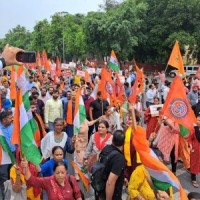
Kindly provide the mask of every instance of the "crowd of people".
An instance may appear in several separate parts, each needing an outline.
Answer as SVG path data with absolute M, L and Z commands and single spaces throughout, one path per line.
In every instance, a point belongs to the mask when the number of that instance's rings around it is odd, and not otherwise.
M 0 123 L 0 128 L 8 146 L 16 159 L 15 165 L 10 164 L 0 165 L 0 199 L 27 199 L 31 200 L 35 199 L 54 200 L 74 199 L 79 200 L 84 199 L 84 195 L 85 191 L 81 191 L 78 183 L 81 179 L 80 174 L 71 166 L 71 161 L 73 161 L 87 170 L 89 175 L 92 173 L 91 169 L 95 162 L 99 159 L 99 155 L 109 155 L 113 151 L 117 152 L 106 162 L 105 170 L 106 176 L 106 183 L 104 191 L 101 193 L 94 191 L 95 199 L 104 200 L 118 200 L 122 199 L 122 194 L 123 184 L 127 189 L 128 199 L 147 200 L 160 199 L 173 199 L 173 190 L 171 186 L 165 191 L 156 190 L 152 185 L 151 178 L 140 159 L 132 141 L 135 133 L 129 128 L 133 126 L 133 113 L 136 113 L 136 122 L 146 128 L 146 137 L 150 146 L 161 161 L 166 164 L 171 164 L 170 170 L 176 175 L 177 163 L 182 162 L 185 168 L 191 175 L 191 183 L 193 187 L 198 188 L 199 184 L 196 177 L 200 170 L 200 94 L 198 94 L 200 87 L 200 79 L 192 77 L 186 77 L 185 88 L 189 101 L 197 119 L 194 129 L 187 138 L 180 135 L 180 128 L 177 123 L 158 112 L 158 115 L 153 115 L 150 107 L 164 103 L 170 90 L 170 82 L 165 76 L 164 72 L 150 76 L 147 75 L 144 81 L 145 85 L 143 92 L 137 96 L 134 104 L 130 104 L 128 100 L 132 90 L 131 88 L 136 80 L 137 74 L 133 69 L 130 71 L 126 69 L 122 73 L 124 80 L 123 84 L 124 88 L 123 101 L 119 100 L 112 102 L 102 98 L 102 92 L 98 91 L 96 95 L 93 95 L 95 88 L 81 76 L 76 74 L 75 69 L 70 77 L 66 77 L 62 74 L 55 79 L 49 72 L 43 71 L 42 75 L 38 75 L 35 70 L 27 69 L 26 73 L 27 77 L 27 85 L 32 114 L 38 128 L 34 135 L 35 142 L 42 156 L 41 164 L 38 167 L 26 159 L 19 145 L 12 144 L 13 124 L 13 117 L 15 113 L 14 105 L 15 101 L 10 98 L 10 71 L 3 67 L 15 64 L 23 64 L 17 62 L 15 58 L 16 53 L 23 50 L 6 45 L 0 61 L 0 68 L 2 68 L 0 100 L 1 104 Z M 79 133 L 75 136 L 73 123 L 75 112 L 76 94 L 78 90 L 81 90 L 86 115 L 86 119 L 80 126 Z M 125 153 L 125 146 L 129 137 L 130 149 L 131 165 L 127 165 Z M 90 76 L 93 85 L 97 85 L 104 77 L 96 73 Z M 200 199 L 198 192 L 187 195 L 189 199 Z M 116 81 L 115 73 L 112 73 L 113 80 Z

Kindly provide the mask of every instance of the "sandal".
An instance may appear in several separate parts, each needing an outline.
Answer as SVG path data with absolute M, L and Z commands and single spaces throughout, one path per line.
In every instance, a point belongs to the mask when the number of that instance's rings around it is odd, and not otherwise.
M 198 181 L 192 181 L 192 183 L 193 187 L 198 188 L 199 186 L 200 185 L 196 182 Z

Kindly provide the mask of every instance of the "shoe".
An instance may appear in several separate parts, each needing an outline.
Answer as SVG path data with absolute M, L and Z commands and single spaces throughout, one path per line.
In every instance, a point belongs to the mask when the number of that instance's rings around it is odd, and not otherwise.
M 199 186 L 200 185 L 196 182 L 198 181 L 192 181 L 192 183 L 193 187 L 198 188 Z

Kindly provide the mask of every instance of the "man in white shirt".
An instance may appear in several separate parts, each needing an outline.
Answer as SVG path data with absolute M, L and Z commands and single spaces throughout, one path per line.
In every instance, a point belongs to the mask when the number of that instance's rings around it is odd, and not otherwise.
M 58 100 L 59 95 L 59 91 L 55 89 L 54 90 L 52 96 L 52 98 L 46 101 L 45 106 L 45 113 L 44 111 L 45 119 L 45 125 L 48 130 L 49 128 L 49 131 L 53 131 L 54 130 L 53 123 L 56 118 L 62 118 L 63 116 L 63 109 L 62 102 L 59 98 Z
M 150 86 L 149 84 L 149 88 L 146 93 L 146 106 L 147 108 L 151 105 L 153 104 L 153 100 L 156 95 L 157 97 L 157 91 L 154 85 L 155 84 L 151 84 Z

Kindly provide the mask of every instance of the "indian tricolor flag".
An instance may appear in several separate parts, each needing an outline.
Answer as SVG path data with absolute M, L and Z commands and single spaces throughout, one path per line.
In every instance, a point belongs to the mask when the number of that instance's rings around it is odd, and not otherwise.
M 9 147 L 9 146 L 3 134 L 2 133 L 1 129 L 0 131 L 0 165 L 10 164 L 13 163 L 14 165 L 15 159 L 15 158 Z
M 81 89 L 80 87 L 76 94 L 75 110 L 74 117 L 74 122 L 73 120 L 74 128 L 74 133 L 76 136 L 79 132 L 81 124 L 86 120 L 86 116 L 85 107 L 82 96 L 81 95 Z
M 112 50 L 111 53 L 109 64 L 109 67 L 114 71 L 119 71 L 120 69 L 117 58 L 115 54 L 114 50 Z
M 41 155 L 35 142 L 34 138 L 34 134 L 38 128 L 36 123 L 32 115 L 29 98 L 29 95 L 28 90 L 26 84 L 26 79 L 23 66 L 20 66 L 17 73 L 18 73 L 17 81 L 16 82 L 18 87 L 21 91 L 21 97 L 17 97 L 19 101 L 18 103 L 19 105 L 19 119 L 20 139 L 20 146 L 23 154 L 25 155 L 26 159 L 36 165 L 39 165 L 41 161 Z M 14 124 L 15 127 L 19 126 L 16 124 Z M 19 92 L 18 95 L 20 94 Z
M 140 157 L 140 159 L 145 168 L 148 172 L 151 178 L 153 185 L 156 190 L 166 191 L 167 190 L 172 186 L 179 190 L 180 198 L 178 199 L 182 200 L 186 200 L 188 199 L 185 192 L 176 176 L 160 161 L 159 160 L 153 151 L 149 148 L 149 144 L 146 138 L 146 133 L 144 128 L 139 126 L 134 127 L 134 131 L 133 144 Z

